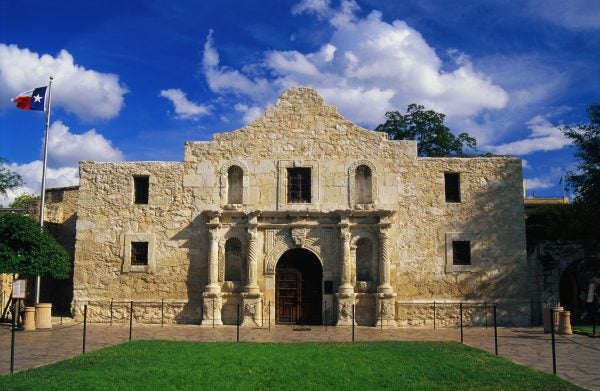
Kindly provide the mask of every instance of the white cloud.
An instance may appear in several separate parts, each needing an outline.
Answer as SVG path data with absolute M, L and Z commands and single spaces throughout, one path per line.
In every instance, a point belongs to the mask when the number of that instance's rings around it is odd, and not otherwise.
M 546 189 L 551 188 L 555 186 L 555 183 L 551 182 L 549 179 L 536 177 L 537 178 L 528 178 L 524 179 L 525 183 L 525 186 L 526 190 L 542 189 Z
M 243 118 L 243 123 L 247 124 L 258 118 L 264 114 L 264 109 L 260 107 L 256 106 L 249 106 L 239 103 L 234 106 L 236 111 L 244 113 Z
M 504 144 L 498 146 L 486 147 L 495 153 L 502 155 L 525 155 L 540 151 L 551 151 L 561 149 L 571 144 L 571 141 L 563 134 L 558 126 L 554 126 L 544 116 L 538 115 L 526 123 L 531 132 L 528 138 Z
M 330 104 L 336 105 L 342 114 L 352 120 L 373 126 L 383 122 L 386 110 L 404 110 L 408 103 L 416 102 L 456 118 L 473 116 L 487 109 L 499 109 L 506 106 L 509 98 L 506 91 L 494 83 L 490 77 L 475 69 L 468 56 L 453 50 L 453 64 L 445 64 L 419 33 L 404 22 L 397 20 L 390 23 L 382 20 L 382 14 L 376 10 L 361 20 L 354 15 L 358 5 L 352 1 L 343 1 L 338 9 L 331 8 L 328 1 L 305 0 L 293 8 L 294 13 L 308 12 L 329 20 L 335 31 L 327 42 L 323 42 L 319 51 L 312 53 L 302 53 L 296 50 L 266 52 L 261 63 L 249 64 L 238 70 L 219 65 L 219 56 L 213 42 L 212 31 L 208 34 L 204 49 L 203 70 L 211 90 L 219 94 L 232 93 L 249 98 L 252 106 L 264 106 L 272 102 L 282 90 L 294 86 L 309 86 L 318 90 Z M 275 77 L 270 81 L 245 73 L 244 69 L 258 68 Z
M 530 0 L 527 5 L 526 9 L 530 12 L 557 25 L 568 29 L 577 30 L 581 30 L 596 29 L 600 28 L 600 3 L 596 0 L 571 0 L 567 1 L 561 0 Z
M 219 56 L 214 46 L 212 35 L 213 31 L 211 30 L 208 35 L 204 46 L 203 57 L 203 72 L 212 91 L 219 93 L 230 93 L 246 95 L 258 100 L 274 95 L 270 82 L 265 79 L 260 79 L 253 80 L 238 71 L 223 66 L 219 66 Z
M 48 165 L 46 173 L 46 188 L 77 185 L 79 181 L 79 172 L 78 163 L 83 160 L 102 161 L 124 161 L 124 156 L 120 150 L 112 146 L 112 142 L 96 132 L 93 128 L 81 134 L 71 133 L 69 128 L 60 121 L 55 121 L 49 129 L 48 156 Z M 0 196 L 0 205 L 8 206 L 17 195 L 24 193 L 39 194 L 41 189 L 42 160 L 36 160 L 25 164 L 12 163 L 8 165 L 9 169 L 22 176 L 24 184 L 20 187 L 8 190 L 6 196 Z
M 85 160 L 98 161 L 124 161 L 123 153 L 118 149 L 112 146 L 111 141 L 106 139 L 103 135 L 97 133 L 95 129 L 91 129 L 81 134 L 77 134 L 71 133 L 69 128 L 60 121 L 54 121 L 50 127 L 49 132 L 48 155 L 49 166 L 77 166 L 79 161 Z
M 13 163 L 7 166 L 9 169 L 19 174 L 23 179 L 23 186 L 16 188 L 7 190 L 7 195 L 0 195 L 0 205 L 7 207 L 14 199 L 17 196 L 23 193 L 40 194 L 41 186 L 42 167 L 43 165 L 42 161 L 38 160 L 24 164 L 19 164 Z M 60 187 L 78 185 L 79 181 L 79 172 L 78 167 L 68 167 L 52 168 L 48 167 L 46 174 L 46 188 Z
M 161 91 L 160 96 L 169 99 L 173 104 L 177 118 L 184 119 L 190 119 L 197 118 L 210 113 L 210 108 L 204 105 L 195 103 L 188 100 L 185 93 L 179 89 L 168 89 Z
M 127 88 L 120 84 L 118 76 L 86 69 L 79 65 L 75 64 L 73 56 L 67 50 L 61 50 L 55 57 L 48 54 L 39 54 L 26 49 L 22 49 L 15 45 L 0 44 L 0 100 L 0 107 L 10 105 L 10 98 L 14 97 L 21 92 L 40 86 L 47 85 L 49 76 L 54 76 L 54 81 L 52 87 L 52 104 L 60 106 L 83 119 L 109 119 L 117 116 L 124 103 L 124 96 L 127 92 Z

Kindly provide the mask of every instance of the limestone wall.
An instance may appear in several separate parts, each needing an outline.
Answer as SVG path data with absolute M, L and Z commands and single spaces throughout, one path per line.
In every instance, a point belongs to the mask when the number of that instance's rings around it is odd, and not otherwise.
M 257 223 L 258 283 L 264 302 L 274 301 L 274 276 L 266 273 L 270 256 L 280 247 L 271 244 L 278 232 L 287 233 L 286 223 L 309 228 L 307 242 L 323 264 L 323 280 L 334 280 L 334 292 L 339 288 L 341 247 L 340 215 L 348 216 L 352 238 L 370 234 L 378 247 L 378 230 L 385 214 L 390 236 L 391 283 L 398 301 L 469 300 L 530 300 L 525 282 L 529 272 L 526 263 L 521 164 L 520 160 L 506 157 L 460 159 L 456 158 L 418 158 L 414 141 L 388 141 L 384 134 L 363 129 L 345 120 L 314 91 L 307 89 L 291 89 L 284 93 L 274 108 L 268 108 L 265 116 L 234 132 L 216 134 L 212 142 L 186 142 L 183 163 L 144 162 L 134 163 L 81 163 L 78 205 L 74 309 L 79 314 L 84 302 L 105 303 L 104 308 L 97 311 L 98 319 L 105 319 L 110 299 L 160 302 L 164 299 L 182 304 L 185 321 L 200 321 L 199 307 L 208 278 L 208 225 L 212 224 L 219 239 L 219 262 L 222 262 L 224 237 L 237 234 L 245 245 L 250 216 L 268 213 L 274 216 Z M 288 167 L 311 167 L 312 203 L 286 203 L 285 173 Z M 127 242 L 132 238 L 148 240 L 153 246 L 153 262 L 146 272 L 132 272 L 125 265 Z M 353 171 L 362 163 L 372 169 L 373 203 L 356 204 L 353 194 Z M 243 203 L 232 205 L 227 202 L 227 170 L 232 164 L 243 168 Z M 448 258 L 448 244 L 454 240 L 469 240 L 472 244 L 472 266 L 456 268 Z M 224 294 L 223 321 L 233 322 L 242 286 L 220 280 Z M 376 320 L 374 290 L 380 282 L 376 276 L 373 286 L 357 297 L 360 317 L 368 324 Z M 134 175 L 150 175 L 150 198 L 148 206 L 133 204 L 133 179 Z M 460 173 L 461 203 L 447 203 L 444 194 L 444 176 L 446 172 Z M 214 212 L 223 215 L 216 225 L 210 222 Z M 279 246 L 294 246 L 290 239 L 281 238 Z

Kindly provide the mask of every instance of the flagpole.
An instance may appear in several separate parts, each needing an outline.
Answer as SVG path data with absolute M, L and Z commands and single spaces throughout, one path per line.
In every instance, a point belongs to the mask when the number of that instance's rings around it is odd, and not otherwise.
M 40 224 L 40 228 L 43 229 L 44 223 L 45 198 L 46 180 L 47 161 L 49 124 L 50 124 L 51 100 L 51 91 L 53 78 L 51 75 L 49 78 L 47 108 L 46 114 L 45 133 L 44 142 L 43 163 L 42 178 L 41 187 L 40 218 L 39 217 Z M 39 273 L 36 278 L 35 304 L 39 304 L 40 291 L 41 279 Z

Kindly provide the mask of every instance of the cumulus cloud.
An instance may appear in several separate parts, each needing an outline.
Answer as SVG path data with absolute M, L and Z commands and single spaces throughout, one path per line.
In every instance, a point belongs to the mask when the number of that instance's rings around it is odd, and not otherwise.
M 273 75 L 273 80 L 269 81 L 245 72 L 220 65 L 218 52 L 215 47 L 212 31 L 208 34 L 204 48 L 203 71 L 212 91 L 218 93 L 232 93 L 250 98 L 252 106 L 263 106 L 272 102 L 281 91 L 292 86 L 309 86 L 317 89 L 329 103 L 337 106 L 342 114 L 353 120 L 373 126 L 383 121 L 385 112 L 392 110 L 403 110 L 409 103 L 416 102 L 454 117 L 466 117 L 475 115 L 486 109 L 498 109 L 506 107 L 509 97 L 503 88 L 495 84 L 490 77 L 477 70 L 467 55 L 454 50 L 451 64 L 444 63 L 419 32 L 398 19 L 390 23 L 383 20 L 380 12 L 374 11 L 364 18 L 356 17 L 357 4 L 353 1 L 343 1 L 338 8 L 332 8 L 328 1 L 304 0 L 293 8 L 293 13 L 311 13 L 328 20 L 333 27 L 333 35 L 314 53 L 303 53 L 297 50 L 285 51 L 272 50 L 264 53 L 264 60 L 245 68 L 261 68 L 264 74 Z
M 49 76 L 54 76 L 54 81 L 52 87 L 52 104 L 59 106 L 83 119 L 109 119 L 117 116 L 124 104 L 124 96 L 127 92 L 127 88 L 120 83 L 117 75 L 97 72 L 76 64 L 72 55 L 67 50 L 62 50 L 55 56 L 48 54 L 41 54 L 13 45 L 0 44 L 0 83 L 3 87 L 0 91 L 0 107 L 11 104 L 9 99 L 15 97 L 18 93 L 47 84 Z
M 210 113 L 210 109 L 207 105 L 198 104 L 188 100 L 185 93 L 179 89 L 168 89 L 161 91 L 160 96 L 169 99 L 173 104 L 177 118 L 184 119 L 192 119 L 201 117 Z
M 19 174 L 23 178 L 24 184 L 20 187 L 8 190 L 6 195 L 0 195 L 0 205 L 7 207 L 13 201 L 15 197 L 23 193 L 36 194 L 40 194 L 43 163 L 40 159 L 32 162 L 24 164 L 19 164 L 13 163 L 8 165 L 9 169 Z M 61 187 L 76 185 L 79 183 L 79 174 L 78 167 L 74 166 L 68 167 L 53 168 L 49 167 L 46 172 L 46 188 Z
M 530 135 L 525 139 L 520 140 L 496 146 L 489 147 L 494 153 L 504 155 L 525 155 L 540 151 L 551 151 L 561 149 L 571 144 L 571 140 L 569 139 L 561 132 L 560 127 L 552 125 L 546 117 L 539 115 L 527 122 L 527 126 L 531 131 Z
M 77 166 L 79 161 L 85 160 L 98 161 L 124 161 L 123 153 L 118 149 L 112 146 L 111 141 L 106 139 L 103 135 L 97 133 L 95 129 L 91 129 L 81 134 L 77 134 L 71 133 L 70 129 L 60 121 L 54 121 L 49 129 L 48 160 L 50 165 L 55 166 Z
M 55 121 L 49 129 L 48 154 L 48 165 L 46 173 L 46 188 L 77 185 L 79 181 L 79 172 L 78 163 L 83 160 L 102 161 L 124 161 L 124 155 L 120 150 L 112 146 L 112 142 L 92 129 L 80 134 L 72 133 L 68 127 L 60 121 Z M 0 196 L 0 205 L 8 206 L 17 195 L 24 193 L 39 194 L 41 189 L 42 161 L 37 160 L 23 164 L 12 163 L 7 167 L 23 177 L 23 186 L 8 190 L 6 196 Z

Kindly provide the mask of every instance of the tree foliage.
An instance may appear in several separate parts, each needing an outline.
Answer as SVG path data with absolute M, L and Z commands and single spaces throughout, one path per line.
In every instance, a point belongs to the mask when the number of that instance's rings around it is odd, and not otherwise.
M 576 201 L 587 205 L 596 216 L 600 215 L 600 103 L 593 103 L 588 108 L 588 116 L 591 122 L 587 124 L 582 124 L 575 127 L 564 126 L 562 130 L 565 135 L 572 140 L 577 150 L 575 154 L 579 161 L 576 172 L 569 172 L 567 179 L 569 183 L 575 192 Z
M 476 139 L 466 133 L 461 133 L 456 137 L 444 123 L 445 115 L 431 110 L 425 110 L 425 106 L 414 104 L 408 105 L 406 114 L 402 114 L 398 111 L 386 112 L 386 122 L 380 125 L 374 130 L 388 133 L 390 139 L 397 140 L 417 140 L 418 155 L 431 157 L 466 156 L 465 150 L 469 149 L 476 150 Z
M 0 157 L 0 195 L 4 195 L 8 189 L 20 186 L 23 182 L 21 176 L 11 170 L 7 167 L 5 165 L 7 161 L 4 157 Z
M 40 196 L 28 193 L 23 193 L 18 195 L 9 206 L 12 208 L 20 208 L 24 209 L 36 204 L 40 202 Z
M 543 240 L 569 240 L 592 239 L 600 237 L 600 225 L 593 219 L 585 205 L 580 203 L 569 204 L 550 205 L 537 208 L 529 213 L 526 219 L 526 225 L 527 239 L 528 243 Z
M 41 228 L 36 222 L 28 217 L 14 213 L 7 213 L 0 216 L 0 273 L 16 273 L 27 276 L 48 276 L 59 279 L 69 278 L 70 258 L 66 251 L 46 230 Z

